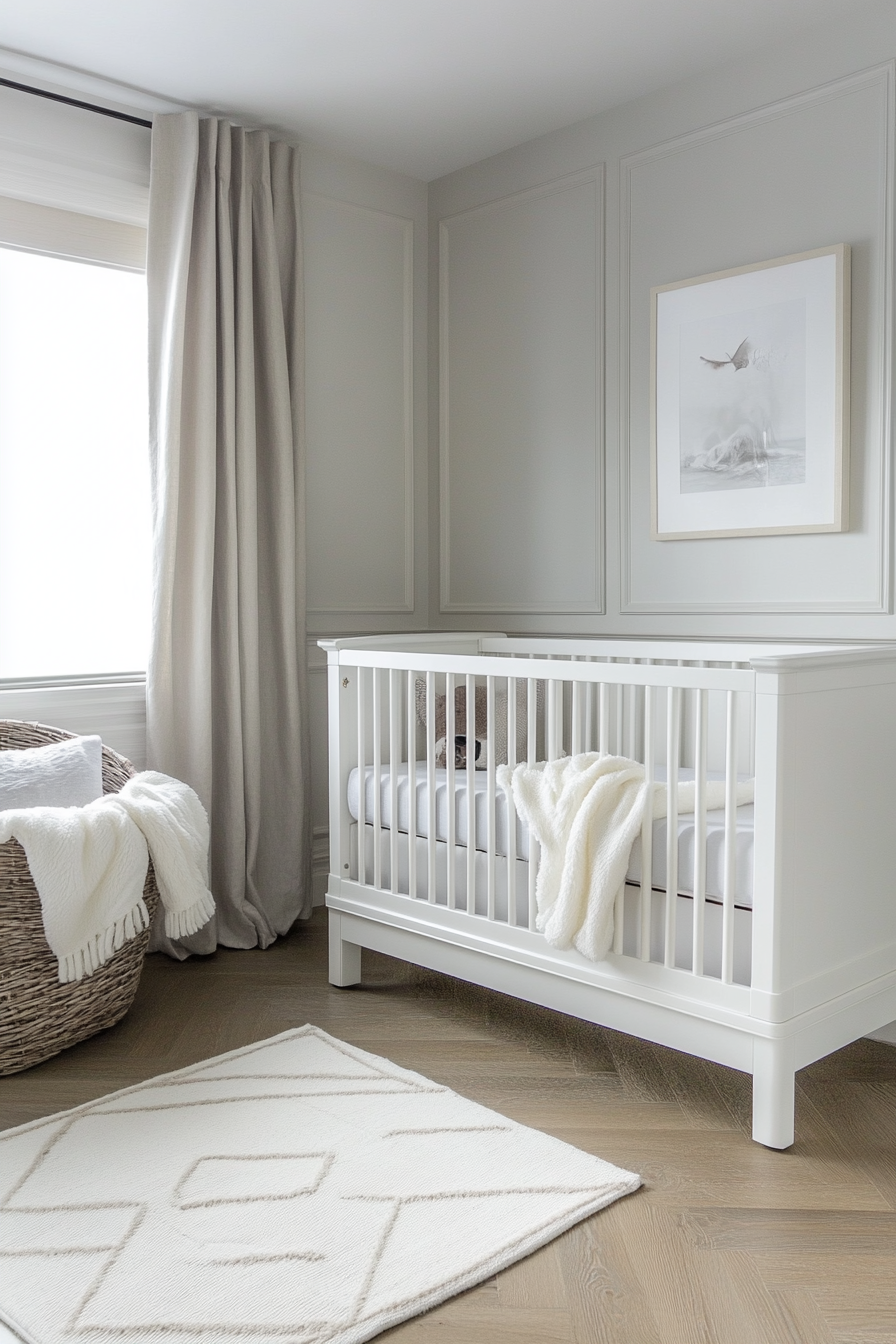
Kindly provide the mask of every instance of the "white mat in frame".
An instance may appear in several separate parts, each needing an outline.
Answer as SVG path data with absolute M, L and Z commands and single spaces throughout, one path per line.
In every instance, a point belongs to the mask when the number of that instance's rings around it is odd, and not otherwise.
M 204 1344 L 237 1336 L 246 1344 L 280 1339 L 311 1344 L 357 1344 L 494 1274 L 639 1185 L 639 1177 L 494 1113 L 420 1076 L 307 1026 L 116 1093 L 73 1110 L 0 1134 L 0 1318 L 31 1344 L 62 1344 L 81 1337 L 98 1344 L 165 1340 L 167 1344 Z

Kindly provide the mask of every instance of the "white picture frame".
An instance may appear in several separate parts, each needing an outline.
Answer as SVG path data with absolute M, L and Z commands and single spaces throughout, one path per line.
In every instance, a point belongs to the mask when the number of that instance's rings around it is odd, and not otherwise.
M 650 407 L 652 539 L 660 540 L 848 531 L 849 339 L 850 249 L 845 243 L 654 287 L 651 291 Z

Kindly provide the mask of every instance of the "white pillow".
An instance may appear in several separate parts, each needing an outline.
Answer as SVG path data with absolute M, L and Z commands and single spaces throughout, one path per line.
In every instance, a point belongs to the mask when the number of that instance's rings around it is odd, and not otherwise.
M 0 811 L 39 806 L 62 807 L 80 807 L 102 796 L 102 742 L 99 736 L 93 735 L 26 749 L 0 750 Z

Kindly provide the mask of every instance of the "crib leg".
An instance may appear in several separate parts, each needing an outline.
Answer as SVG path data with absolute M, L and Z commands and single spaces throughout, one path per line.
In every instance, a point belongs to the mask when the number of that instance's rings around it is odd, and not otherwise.
M 361 979 L 361 946 L 342 940 L 342 915 L 337 911 L 331 909 L 328 913 L 329 931 L 329 982 L 336 987 L 346 987 L 359 983 Z
M 755 1039 L 753 1046 L 753 1120 L 752 1137 L 757 1142 L 771 1148 L 786 1149 L 794 1143 L 794 1103 L 795 1077 L 792 1042 L 777 1040 Z

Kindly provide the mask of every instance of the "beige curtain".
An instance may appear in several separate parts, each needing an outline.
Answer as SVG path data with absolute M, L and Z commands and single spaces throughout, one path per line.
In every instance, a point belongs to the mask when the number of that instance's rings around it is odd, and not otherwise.
M 298 151 L 266 135 L 188 112 L 154 119 L 148 246 L 151 436 L 154 524 L 153 639 L 147 684 L 147 753 L 149 766 L 188 782 L 202 798 L 211 820 L 210 884 L 217 903 L 216 925 L 174 945 L 156 928 L 152 945 L 178 957 L 212 950 L 216 942 L 235 947 L 265 946 L 311 910 L 310 835 L 304 596 L 303 322 Z

